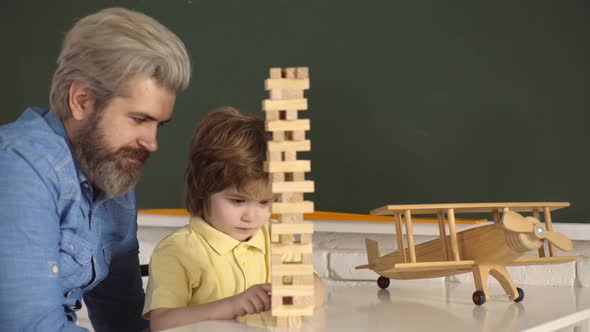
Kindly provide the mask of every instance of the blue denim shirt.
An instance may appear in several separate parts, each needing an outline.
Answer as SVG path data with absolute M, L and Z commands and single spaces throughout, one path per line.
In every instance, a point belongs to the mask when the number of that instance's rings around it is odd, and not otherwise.
M 0 331 L 87 331 L 76 325 L 76 312 L 84 299 L 95 331 L 138 331 L 148 327 L 149 323 L 141 318 L 144 296 L 139 268 L 137 232 L 137 207 L 134 191 L 118 197 L 107 199 L 92 187 L 73 159 L 64 126 L 57 115 L 44 109 L 28 108 L 17 121 L 0 127 Z

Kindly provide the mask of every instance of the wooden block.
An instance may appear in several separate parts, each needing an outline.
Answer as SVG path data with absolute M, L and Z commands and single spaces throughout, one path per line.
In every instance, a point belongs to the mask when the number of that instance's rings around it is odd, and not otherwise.
M 308 105 L 307 103 L 307 99 L 298 99 L 267 99 L 263 100 L 262 107 L 263 111 L 279 111 L 283 110 L 288 111 L 302 111 L 307 110 Z
M 283 255 L 281 254 L 273 253 L 271 248 L 271 263 L 273 267 L 283 263 Z M 272 271 L 272 266 L 271 269 Z
M 309 68 L 307 67 L 297 67 L 295 76 L 300 79 L 307 78 L 309 77 Z
M 290 120 L 268 121 L 265 123 L 266 131 L 305 131 L 310 129 L 310 123 L 309 119 L 301 119 L 297 120 Z
M 313 223 L 309 222 L 305 222 L 297 224 L 285 224 L 275 223 L 271 224 L 271 232 L 278 234 L 309 234 L 313 233 Z
M 271 161 L 272 162 L 278 162 L 283 161 L 283 156 L 281 151 L 271 151 L 273 152 L 267 151 L 267 160 Z
M 302 141 L 306 139 L 305 134 L 307 132 L 303 131 L 293 131 L 291 135 L 293 137 L 291 137 L 293 141 Z
M 305 200 L 303 198 L 304 194 L 302 193 L 297 193 L 294 192 L 290 193 L 280 193 L 280 201 L 278 202 L 285 203 L 297 203 L 302 202 Z M 293 213 L 297 213 L 299 212 L 295 212 Z
M 314 211 L 314 203 L 311 201 L 305 201 L 297 203 L 273 203 L 271 209 L 272 213 L 282 214 L 283 213 L 310 213 Z
M 313 315 L 314 305 L 280 305 L 276 307 L 273 306 L 272 311 L 272 316 L 286 316 L 290 315 L 294 316 L 299 315 Z
M 302 141 L 283 141 L 279 142 L 269 141 L 268 144 L 268 152 L 286 152 L 307 151 L 311 151 L 311 144 L 309 140 L 304 140 Z
M 312 242 L 312 234 L 301 234 L 300 241 L 301 244 L 311 244 Z
M 309 89 L 310 85 L 308 78 L 286 79 L 265 79 L 265 90 L 280 89 L 295 89 L 304 90 Z
M 297 192 L 304 193 L 310 193 L 314 192 L 314 181 L 296 181 L 298 182 L 292 181 L 294 182 L 272 182 L 271 189 L 273 193 Z
M 313 264 L 277 264 L 272 266 L 271 273 L 272 276 L 279 275 L 291 275 L 291 276 L 313 274 Z
M 288 140 L 285 134 L 287 134 L 283 131 L 276 131 L 272 132 L 272 140 L 276 142 L 284 141 L 289 140 L 287 141 L 292 141 L 292 140 L 289 136 Z
M 297 285 L 313 285 L 314 283 L 314 274 L 308 274 L 310 275 L 305 275 L 293 276 L 292 279 L 292 283 L 290 284 Z
M 292 177 L 291 181 L 305 181 L 305 173 L 298 172 L 294 172 L 293 174 L 292 172 Z
M 311 253 L 306 253 L 302 254 L 302 259 L 301 263 L 304 264 L 313 264 L 313 254 Z
M 293 244 L 294 238 L 295 237 L 291 234 L 280 234 L 279 237 L 279 241 L 281 245 L 289 246 L 289 245 Z
M 298 119 L 298 111 L 284 111 L 285 113 L 285 120 L 294 120 Z M 284 99 L 298 99 L 303 98 L 303 95 L 301 94 L 290 94 L 290 95 L 285 97 Z
M 287 253 L 298 254 L 311 253 L 313 252 L 313 248 L 311 243 L 302 244 L 298 244 L 292 243 L 294 244 L 287 245 L 277 244 L 273 244 L 271 248 L 271 252 L 274 254 L 283 254 Z
M 293 305 L 311 305 L 315 303 L 314 298 L 314 296 L 309 296 L 303 297 L 305 296 L 301 296 L 297 297 L 294 297 L 293 300 L 294 300 Z
M 304 90 L 303 90 L 284 89 L 286 90 L 271 90 L 274 91 L 281 91 L 282 95 L 281 99 L 286 100 L 297 99 L 301 99 L 305 98 L 304 95 Z
M 264 163 L 264 168 L 265 172 L 273 173 L 286 172 L 309 172 L 311 169 L 311 162 L 308 160 L 296 160 L 294 161 L 268 161 Z
M 264 114 L 266 114 L 266 118 L 265 121 L 275 121 L 280 120 L 280 111 L 269 111 Z
M 298 159 L 297 156 L 297 152 L 295 151 L 285 151 L 284 153 L 283 151 L 284 160 L 287 161 L 294 161 Z M 294 180 L 291 178 L 286 178 L 286 180 L 290 181 Z
M 283 283 L 283 281 L 282 276 L 278 275 L 274 275 L 276 276 L 270 276 L 270 278 L 271 282 L 275 285 L 282 285 Z M 280 264 L 280 260 L 279 263 L 277 264 Z
M 280 329 L 300 329 L 302 325 L 302 318 L 301 316 L 297 316 L 285 315 L 287 316 L 282 316 L 276 317 L 276 327 Z
M 285 296 L 314 296 L 314 290 L 313 285 L 279 285 L 272 287 L 272 295 Z
M 293 285 L 294 276 L 283 276 L 281 282 L 282 280 L 282 284 L 280 285 Z
M 296 72 L 296 67 L 288 67 L 283 70 L 283 77 L 288 78 L 295 78 Z
M 284 90 L 270 90 L 269 93 L 270 100 L 292 99 L 290 98 L 285 98 L 285 97 L 283 93 Z M 278 112 L 280 111 L 275 111 Z M 274 110 L 273 112 L 275 112 Z
M 269 76 L 272 78 L 281 78 L 282 76 L 282 68 L 278 67 L 271 67 L 269 71 Z
M 301 223 L 304 221 L 304 217 L 302 213 L 295 213 L 293 214 L 283 214 L 279 215 L 278 220 L 282 223 L 290 224 L 291 223 Z
M 273 173 L 269 175 L 271 183 L 274 182 L 283 182 L 285 180 L 284 177 L 284 173 Z

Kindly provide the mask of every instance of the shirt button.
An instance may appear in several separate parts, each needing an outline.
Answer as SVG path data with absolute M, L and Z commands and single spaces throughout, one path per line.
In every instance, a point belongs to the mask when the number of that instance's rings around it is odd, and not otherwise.
M 58 273 L 59 271 L 59 267 L 56 265 L 55 264 L 52 268 L 52 272 L 54 273 Z
M 81 300 L 76 300 L 76 303 L 72 306 L 70 308 L 75 311 L 79 310 L 80 308 L 81 310 L 82 305 L 80 301 Z

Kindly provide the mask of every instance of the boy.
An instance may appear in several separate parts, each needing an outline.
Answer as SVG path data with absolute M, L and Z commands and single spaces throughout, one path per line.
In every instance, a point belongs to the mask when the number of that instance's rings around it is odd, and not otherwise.
M 263 165 L 266 155 L 267 134 L 264 128 L 264 122 L 252 116 L 243 114 L 229 106 L 211 111 L 205 115 L 195 130 L 189 149 L 189 159 L 185 179 L 185 201 L 191 216 L 190 224 L 176 231 L 161 241 L 155 249 L 150 264 L 150 274 L 143 316 L 151 320 L 150 326 L 153 331 L 194 323 L 203 320 L 232 319 L 247 314 L 259 313 L 270 310 L 269 258 L 270 250 L 269 222 L 271 215 L 270 207 L 274 199 Z M 314 274 L 315 298 L 316 306 L 323 302 L 324 286 L 318 276 Z

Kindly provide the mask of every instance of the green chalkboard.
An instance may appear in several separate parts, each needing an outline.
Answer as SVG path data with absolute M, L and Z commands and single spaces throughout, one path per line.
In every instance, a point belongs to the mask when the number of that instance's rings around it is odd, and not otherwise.
M 2 93 L 1 124 L 15 120 L 27 105 L 46 106 L 50 81 L 63 34 L 76 19 L 106 6 L 123 6 L 140 10 L 160 20 L 184 39 L 195 67 L 190 88 L 178 98 L 173 121 L 159 133 L 160 150 L 152 156 L 137 190 L 141 208 L 164 208 L 183 207 L 183 177 L 188 142 L 193 127 L 203 113 L 216 106 L 231 105 L 248 112 L 260 112 L 261 100 L 267 96 L 263 83 L 271 66 L 309 66 L 312 88 L 306 93 L 309 103 L 312 151 L 305 156 L 312 159 L 311 179 L 316 180 L 316 193 L 308 197 L 315 201 L 317 210 L 364 213 L 388 203 L 426 203 L 508 201 L 570 201 L 573 206 L 553 215 L 557 222 L 590 222 L 590 132 L 587 128 L 590 118 L 590 7 L 586 1 L 359 1 L 279 0 L 257 1 L 220 0 L 202 1 L 93 1 L 65 0 L 8 2 L 1 4 L 0 34 L 2 41 L 0 86 Z

